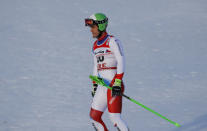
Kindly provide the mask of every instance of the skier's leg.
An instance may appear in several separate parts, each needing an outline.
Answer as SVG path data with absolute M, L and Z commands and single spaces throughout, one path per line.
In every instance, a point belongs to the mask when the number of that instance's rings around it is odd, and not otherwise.
M 121 118 L 122 102 L 122 96 L 118 96 L 112 97 L 112 95 L 111 90 L 108 90 L 107 93 L 107 98 L 108 102 L 107 100 L 109 115 L 111 120 L 115 127 L 118 127 L 116 128 L 120 131 L 129 131 L 129 130 L 126 124 Z M 124 91 L 124 86 L 122 82 L 122 91 Z
M 109 113 L 110 120 L 111 120 L 115 127 L 118 127 L 116 128 L 120 131 L 129 131 L 127 126 L 125 122 L 123 121 L 121 117 L 121 113 Z
M 90 115 L 92 123 L 92 124 L 97 131 L 108 131 L 105 124 L 104 123 L 101 118 L 103 113 L 103 112 L 96 110 L 92 108 L 91 109 Z
M 107 90 L 106 88 L 102 86 L 98 86 L 96 93 L 93 99 L 92 105 L 90 113 L 90 117 L 92 121 L 92 123 L 95 129 L 99 131 L 108 131 L 106 127 L 106 126 L 102 120 L 102 115 L 105 110 L 107 106 Z

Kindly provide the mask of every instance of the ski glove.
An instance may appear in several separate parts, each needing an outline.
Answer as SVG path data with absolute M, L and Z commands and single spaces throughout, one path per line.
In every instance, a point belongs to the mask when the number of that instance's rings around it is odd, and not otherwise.
M 120 96 L 122 94 L 121 87 L 121 82 L 123 82 L 119 79 L 115 79 L 115 81 L 112 87 L 112 97 L 116 96 Z
M 98 86 L 98 84 L 94 83 L 93 84 L 91 93 L 92 95 L 92 97 L 94 97 Z

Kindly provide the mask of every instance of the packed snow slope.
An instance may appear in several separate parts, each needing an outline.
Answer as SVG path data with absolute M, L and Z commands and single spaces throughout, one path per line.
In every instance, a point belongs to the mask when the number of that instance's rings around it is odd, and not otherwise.
M 124 98 L 123 104 L 123 117 L 130 127 L 131 131 L 207 131 L 207 30 L 207 0 L 105 0 L 101 1 L 97 0 L 0 0 L 0 131 L 93 131 L 90 121 L 89 114 L 92 97 L 90 92 L 91 88 L 91 82 L 88 77 L 92 73 L 93 61 L 91 50 L 93 42 L 89 28 L 84 26 L 84 18 L 88 17 L 95 12 L 104 12 L 109 18 L 108 32 L 121 40 L 123 44 L 126 60 L 126 70 L 124 78 L 126 89 L 125 94 L 133 98 L 169 118 L 181 124 L 183 127 L 178 128 Z M 117 131 L 109 121 L 107 111 L 103 117 L 110 131 Z

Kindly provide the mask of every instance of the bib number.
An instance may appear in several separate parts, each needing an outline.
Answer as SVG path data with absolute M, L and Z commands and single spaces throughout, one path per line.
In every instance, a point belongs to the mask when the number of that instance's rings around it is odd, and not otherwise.
M 103 62 L 104 60 L 104 56 L 98 56 L 97 59 L 97 63 Z

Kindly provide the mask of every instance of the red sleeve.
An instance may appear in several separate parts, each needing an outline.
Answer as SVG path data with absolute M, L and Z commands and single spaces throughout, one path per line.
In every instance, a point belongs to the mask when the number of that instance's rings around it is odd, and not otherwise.
M 119 79 L 122 80 L 124 73 L 120 73 L 122 74 L 117 74 L 115 75 L 115 79 Z

